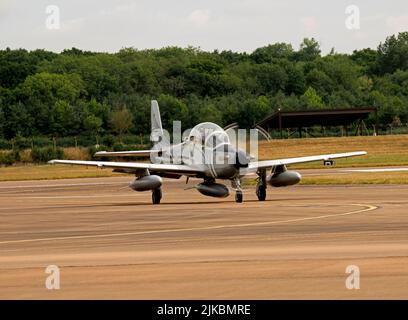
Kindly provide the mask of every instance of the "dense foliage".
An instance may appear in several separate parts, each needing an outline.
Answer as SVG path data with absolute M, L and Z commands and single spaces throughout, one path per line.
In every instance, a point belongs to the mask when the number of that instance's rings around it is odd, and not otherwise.
M 148 133 L 150 124 L 150 101 L 153 97 L 159 101 L 164 124 L 171 126 L 171 120 L 181 120 L 184 130 L 201 121 L 212 121 L 224 125 L 237 121 L 242 127 L 249 127 L 277 108 L 286 110 L 324 108 L 339 108 L 373 106 L 378 108 L 380 124 L 408 123 L 408 32 L 387 38 L 376 50 L 366 49 L 355 51 L 350 55 L 332 52 L 322 57 L 318 42 L 313 39 L 305 39 L 297 51 L 290 44 L 278 43 L 259 48 L 250 54 L 227 51 L 204 52 L 199 49 L 170 47 L 157 50 L 140 50 L 125 48 L 114 54 L 87 52 L 73 48 L 58 54 L 42 50 L 31 51 L 6 49 L 0 52 L 0 138 L 7 139 L 18 137 L 39 137 L 98 136 Z

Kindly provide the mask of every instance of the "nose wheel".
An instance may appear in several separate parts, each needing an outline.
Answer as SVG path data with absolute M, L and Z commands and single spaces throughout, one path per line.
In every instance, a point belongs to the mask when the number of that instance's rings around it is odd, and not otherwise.
M 239 191 L 236 191 L 235 197 L 235 201 L 238 203 L 242 203 L 243 201 L 243 194 L 241 190 L 237 190 Z
M 155 204 L 160 204 L 160 203 L 162 196 L 162 192 L 161 188 L 157 188 L 157 189 L 152 190 L 152 203 Z

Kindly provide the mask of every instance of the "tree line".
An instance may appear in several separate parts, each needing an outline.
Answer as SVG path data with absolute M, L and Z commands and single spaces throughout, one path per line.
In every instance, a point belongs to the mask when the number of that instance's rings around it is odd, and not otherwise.
M 116 53 L 103 53 L 84 51 L 74 48 L 58 53 L 42 50 L 6 49 L 0 51 L 0 139 L 11 139 L 18 137 L 42 137 L 95 136 L 133 134 L 148 134 L 150 130 L 150 99 L 159 100 L 164 125 L 171 126 L 172 120 L 181 120 L 184 130 L 199 122 L 210 121 L 223 125 L 238 122 L 241 127 L 251 127 L 268 114 L 278 109 L 287 110 L 330 108 L 377 107 L 380 124 L 384 126 L 394 123 L 405 125 L 408 121 L 408 31 L 389 37 L 375 49 L 356 50 L 351 54 L 337 53 L 334 49 L 324 56 L 316 39 L 305 39 L 297 50 L 287 43 L 275 43 L 257 49 L 250 53 L 223 51 L 206 52 L 198 48 L 167 47 L 155 50 L 140 50 L 125 47 Z

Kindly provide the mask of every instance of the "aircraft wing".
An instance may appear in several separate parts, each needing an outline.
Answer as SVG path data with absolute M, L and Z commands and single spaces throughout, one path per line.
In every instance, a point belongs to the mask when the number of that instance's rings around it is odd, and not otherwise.
M 165 173 L 185 175 L 191 175 L 193 176 L 200 173 L 203 173 L 203 170 L 185 165 L 169 164 L 157 164 L 145 163 L 123 162 L 92 161 L 68 160 L 52 160 L 48 163 L 52 164 L 83 165 L 84 166 L 93 166 L 101 168 L 108 168 L 129 173 L 138 172 L 136 171 L 147 169 L 152 173 Z
M 139 150 L 137 151 L 124 151 L 114 152 L 100 151 L 95 153 L 94 156 L 101 157 L 122 157 L 133 156 L 148 157 L 153 153 L 157 154 L 161 151 L 157 150 Z
M 287 165 L 317 161 L 323 161 L 336 159 L 343 158 L 366 155 L 368 153 L 364 151 L 359 151 L 357 152 L 339 153 L 335 154 L 331 154 L 311 156 L 291 158 L 284 159 L 270 160 L 260 161 L 254 162 L 250 162 L 247 169 L 248 172 L 256 171 L 258 169 L 269 168 L 280 165 Z

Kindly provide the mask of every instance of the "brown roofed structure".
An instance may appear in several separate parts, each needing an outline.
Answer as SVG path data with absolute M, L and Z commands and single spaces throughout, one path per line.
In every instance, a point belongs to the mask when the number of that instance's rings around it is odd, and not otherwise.
M 363 120 L 367 118 L 371 113 L 375 113 L 376 121 L 375 130 L 377 134 L 377 108 L 359 108 L 357 109 L 327 109 L 319 110 L 297 111 L 290 111 L 286 112 L 282 111 L 278 111 L 274 113 L 258 123 L 256 124 L 269 132 L 272 129 L 279 129 L 282 137 L 282 129 L 289 128 L 298 128 L 301 136 L 302 128 L 316 126 L 316 125 L 325 126 L 342 126 L 346 127 L 357 122 L 359 126 Z

